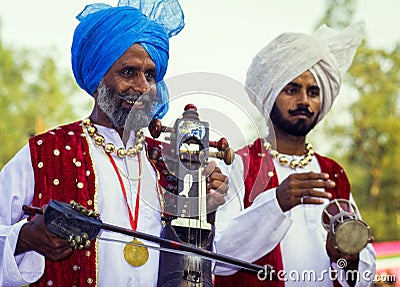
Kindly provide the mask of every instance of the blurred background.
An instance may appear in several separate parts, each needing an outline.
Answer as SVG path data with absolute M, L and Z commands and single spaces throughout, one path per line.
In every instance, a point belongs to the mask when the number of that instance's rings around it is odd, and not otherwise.
M 340 29 L 361 19 L 366 21 L 366 37 L 344 79 L 341 92 L 331 112 L 311 134 L 308 140 L 318 152 L 332 157 L 344 166 L 352 185 L 352 191 L 364 220 L 368 223 L 375 238 L 379 273 L 386 276 L 375 286 L 397 286 L 393 276 L 399 281 L 400 263 L 400 106 L 400 18 L 398 14 L 400 2 L 396 0 L 315 0 L 301 1 L 283 0 L 279 1 L 249 0 L 218 1 L 208 0 L 180 0 L 185 16 L 186 26 L 181 33 L 170 40 L 170 61 L 166 79 L 173 79 L 189 73 L 205 72 L 223 76 L 238 84 L 239 89 L 244 84 L 247 70 L 255 54 L 280 33 L 287 31 L 311 33 L 323 23 L 334 28 Z M 2 141 L 0 147 L 0 168 L 27 142 L 29 137 L 58 125 L 89 116 L 93 99 L 75 84 L 70 66 L 70 50 L 73 32 L 78 22 L 74 17 L 91 1 L 29 0 L 3 1 L 0 13 L 0 133 Z M 171 121 L 183 111 L 183 102 L 171 101 L 169 117 L 166 121 Z M 231 116 L 231 121 L 245 129 L 249 124 L 245 115 Z M 213 102 L 198 100 L 201 108 L 219 110 Z M 245 136 L 250 143 L 258 134 L 250 126 Z M 262 123 L 261 117 L 249 106 L 251 117 Z M 230 114 L 223 102 L 220 113 Z M 102 1 L 115 7 L 117 1 Z

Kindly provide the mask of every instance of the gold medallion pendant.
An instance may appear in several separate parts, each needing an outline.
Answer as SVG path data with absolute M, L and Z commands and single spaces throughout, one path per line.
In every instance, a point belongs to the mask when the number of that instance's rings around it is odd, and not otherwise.
M 149 257 L 149 253 L 147 247 L 142 244 L 144 243 L 136 239 L 134 239 L 128 244 L 126 244 L 123 251 L 125 260 L 130 264 L 137 267 L 144 265 L 147 261 Z

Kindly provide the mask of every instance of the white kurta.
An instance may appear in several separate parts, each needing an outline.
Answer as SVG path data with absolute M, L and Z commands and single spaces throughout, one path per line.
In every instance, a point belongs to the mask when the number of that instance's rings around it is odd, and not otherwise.
M 285 282 L 285 286 L 333 286 L 329 276 L 330 261 L 325 249 L 325 245 L 327 233 L 323 227 L 321 220 L 322 212 L 328 201 L 321 205 L 313 205 L 307 204 L 299 205 L 286 212 L 282 211 L 276 199 L 275 188 L 265 191 L 258 196 L 250 207 L 244 209 L 243 202 L 244 195 L 243 166 L 242 159 L 238 156 L 231 167 L 221 166 L 223 174 L 229 174 L 229 189 L 225 205 L 221 206 L 217 212 L 216 225 L 215 250 L 219 253 L 225 254 L 253 262 L 269 252 L 280 242 L 284 271 L 282 278 Z M 375 272 L 375 253 L 371 244 L 360 252 L 359 273 L 366 274 L 367 280 L 360 280 L 356 286 L 370 286 Z M 313 171 L 320 172 L 320 167 L 315 156 L 311 163 L 304 168 L 292 169 L 274 162 L 279 182 L 283 181 L 289 174 Z M 234 274 L 239 269 L 218 263 L 215 267 L 214 274 L 223 275 Z M 347 286 L 346 280 L 340 280 L 343 286 Z M 335 270 L 342 271 L 333 263 Z M 352 195 L 350 199 L 354 203 Z M 288 158 L 298 158 L 294 156 Z
M 0 176 L 0 286 L 19 286 L 33 282 L 40 278 L 44 270 L 44 257 L 35 252 L 29 252 L 16 256 L 14 254 L 20 228 L 25 221 L 20 221 L 24 216 L 21 208 L 23 204 L 31 204 L 34 191 L 34 176 L 31 161 L 29 146 L 25 145 L 16 155 L 2 170 Z M 98 248 L 98 286 L 156 286 L 159 260 L 159 252 L 149 248 L 150 256 L 146 264 L 140 267 L 133 267 L 124 260 L 123 253 L 124 244 L 99 239 Z M 117 175 L 104 151 L 89 140 L 91 153 L 98 182 L 98 210 L 103 222 L 127 228 L 131 228 L 126 204 Z M 147 158 L 144 149 L 141 153 L 142 172 L 139 208 L 138 231 L 159 236 L 162 228 L 161 221 L 159 196 L 157 190 L 157 175 Z M 124 183 L 130 208 L 134 215 L 138 184 L 137 178 L 139 174 L 138 157 L 126 157 L 122 159 L 117 156 L 113 155 Z M 103 127 L 97 126 L 99 134 L 104 136 L 106 142 L 111 142 L 117 147 L 123 147 L 123 143 L 115 130 Z M 102 238 L 111 238 L 126 241 L 133 240 L 129 236 L 103 231 L 98 235 Z M 133 146 L 134 138 L 130 138 L 126 146 Z

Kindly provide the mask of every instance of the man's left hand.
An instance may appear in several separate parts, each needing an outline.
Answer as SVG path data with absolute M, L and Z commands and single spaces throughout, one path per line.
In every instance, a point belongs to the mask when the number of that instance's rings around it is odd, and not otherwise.
M 345 253 L 340 251 L 339 249 L 335 248 L 334 237 L 333 233 L 329 231 L 328 230 L 328 234 L 326 242 L 326 248 L 328 255 L 330 258 L 332 262 L 337 262 L 340 260 L 346 260 L 346 269 L 351 270 L 358 270 L 359 253 L 351 254 Z
M 226 196 L 228 189 L 228 177 L 223 174 L 222 173 L 219 167 L 217 167 L 216 162 L 212 161 L 208 163 L 203 172 L 203 175 L 207 177 L 207 213 L 213 212 L 221 205 L 225 203 L 224 197 Z

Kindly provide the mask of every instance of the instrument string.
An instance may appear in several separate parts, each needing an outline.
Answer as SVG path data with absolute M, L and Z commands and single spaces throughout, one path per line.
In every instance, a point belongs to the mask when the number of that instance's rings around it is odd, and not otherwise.
M 201 162 L 199 160 L 198 179 L 198 193 L 197 197 L 199 202 L 198 207 L 198 219 L 200 224 L 199 225 L 199 234 L 198 239 L 200 242 L 198 243 L 198 247 L 202 248 L 202 241 L 203 217 L 203 213 L 202 215 L 203 210 L 204 194 L 203 183 L 203 179 L 202 170 L 203 166 Z M 201 263 L 198 257 L 197 260 L 197 268 L 199 271 L 201 267 Z
M 192 237 L 191 222 L 192 217 L 191 210 L 192 212 L 191 201 L 191 194 L 193 182 L 192 180 L 191 186 L 189 186 L 187 201 L 187 213 L 189 225 L 187 231 L 187 242 L 190 243 Z M 189 161 L 188 166 L 188 168 L 191 172 L 192 168 L 192 154 L 190 151 L 189 145 L 186 143 L 184 143 L 184 147 L 188 156 Z M 189 274 L 190 268 L 190 266 L 192 262 L 192 256 L 187 256 L 188 262 L 186 268 L 187 274 Z M 195 246 L 198 247 L 197 242 L 196 242 Z M 185 177 L 183 177 L 183 180 L 185 180 Z

